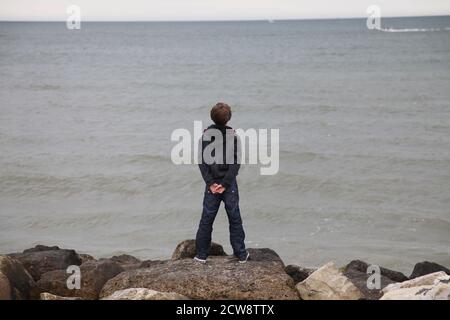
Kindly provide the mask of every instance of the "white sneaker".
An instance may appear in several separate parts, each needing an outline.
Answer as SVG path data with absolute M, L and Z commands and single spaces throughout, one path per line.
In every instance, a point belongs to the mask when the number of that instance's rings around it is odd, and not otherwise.
M 196 256 L 195 256 L 193 260 L 200 263 L 205 264 L 206 263 L 206 259 L 201 259 Z
M 244 260 L 239 259 L 239 263 L 243 264 L 247 262 L 250 256 L 251 255 L 247 252 L 245 259 L 242 259 Z

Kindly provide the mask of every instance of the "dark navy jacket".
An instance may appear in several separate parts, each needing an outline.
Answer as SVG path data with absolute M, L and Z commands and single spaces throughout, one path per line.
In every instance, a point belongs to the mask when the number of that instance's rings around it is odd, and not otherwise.
M 199 157 L 199 167 L 203 178 L 208 187 L 214 183 L 221 183 L 225 188 L 229 188 L 233 181 L 235 180 L 241 165 L 238 162 L 238 148 L 240 147 L 238 138 L 231 127 L 227 126 L 221 126 L 213 124 L 204 131 L 201 141 L 201 148 L 198 149 L 202 151 L 201 157 Z M 222 133 L 223 143 L 223 159 L 222 163 L 215 163 L 209 164 L 205 161 L 203 152 L 208 145 L 214 141 L 213 137 L 210 142 L 204 138 L 210 129 L 218 129 Z M 234 148 L 226 145 L 226 137 L 231 133 L 233 136 L 233 140 Z M 232 159 L 232 161 L 226 161 L 228 156 L 229 160 Z M 233 152 L 232 158 L 230 153 Z

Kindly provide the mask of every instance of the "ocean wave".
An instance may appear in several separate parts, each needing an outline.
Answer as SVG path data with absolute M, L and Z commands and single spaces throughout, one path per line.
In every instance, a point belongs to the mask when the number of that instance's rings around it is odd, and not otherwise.
M 390 28 L 383 28 L 379 29 L 380 31 L 387 32 L 392 32 L 394 33 L 399 32 L 397 33 L 406 32 L 427 32 L 446 31 L 450 31 L 450 27 L 445 27 L 443 28 L 404 28 L 400 29 Z
M 43 175 L 6 175 L 0 176 L 1 196 L 10 195 L 17 197 L 44 196 L 49 196 L 53 194 L 58 194 L 66 197 L 94 192 L 98 192 L 112 194 L 119 194 L 125 196 L 134 196 L 151 192 L 159 180 L 163 181 L 165 177 L 158 177 L 150 184 L 140 175 L 128 175 L 124 176 L 116 175 L 103 175 L 103 174 L 79 176 L 56 176 L 41 174 Z M 153 174 L 151 178 L 156 178 Z

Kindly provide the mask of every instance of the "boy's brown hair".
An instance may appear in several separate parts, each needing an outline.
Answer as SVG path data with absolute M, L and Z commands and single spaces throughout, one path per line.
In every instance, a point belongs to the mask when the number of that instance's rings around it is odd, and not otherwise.
M 211 118 L 216 125 L 225 126 L 230 119 L 231 119 L 231 115 L 232 115 L 230 106 L 224 103 L 220 102 L 219 102 L 212 108 L 210 114 Z

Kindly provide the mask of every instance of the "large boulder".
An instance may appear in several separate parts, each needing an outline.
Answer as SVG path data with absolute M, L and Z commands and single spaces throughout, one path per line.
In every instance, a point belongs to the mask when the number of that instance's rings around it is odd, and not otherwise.
M 210 256 L 206 264 L 198 263 L 192 259 L 170 260 L 153 264 L 147 268 L 125 271 L 107 282 L 100 293 L 100 297 L 108 297 L 117 291 L 132 288 L 144 288 L 164 292 L 174 292 L 193 299 L 298 299 L 298 295 L 295 289 L 293 280 L 284 271 L 284 265 L 277 255 L 271 250 L 249 249 L 251 259 L 245 264 L 240 264 L 230 256 Z
M 436 282 L 434 281 L 444 280 L 444 282 L 446 278 L 450 278 L 445 272 L 439 271 L 441 272 L 437 272 L 419 277 L 399 283 L 397 283 L 391 284 L 387 286 L 382 290 L 383 294 L 385 294 L 390 291 L 407 288 L 417 287 L 422 286 L 432 285 Z
M 441 271 L 445 272 L 448 275 L 450 275 L 450 271 L 448 268 L 433 262 L 425 261 L 423 262 L 417 263 L 414 267 L 413 271 L 409 278 L 411 279 L 423 276 L 429 274 Z
M 40 245 L 36 245 L 35 247 L 27 249 L 24 250 L 23 253 L 30 253 L 37 252 L 48 251 L 59 250 L 61 249 L 57 246 L 50 246 Z
M 101 261 L 104 260 L 109 260 L 115 262 L 119 265 L 125 270 L 129 270 L 138 268 L 141 266 L 142 262 L 137 258 L 133 256 L 125 254 L 121 254 L 123 255 L 114 256 L 108 259 L 100 259 Z
M 0 299 L 5 300 L 11 300 L 34 299 L 39 294 L 38 289 L 34 280 L 20 262 L 8 256 L 0 255 Z
M 92 255 L 86 254 L 78 254 L 78 255 L 81 260 L 81 264 L 82 264 L 88 261 L 95 260 L 96 260 Z
M 382 296 L 380 300 L 450 300 L 450 285 L 448 284 L 440 283 L 435 285 L 414 287 L 410 288 L 405 288 L 391 291 L 386 294 Z
M 79 297 L 83 299 L 98 299 L 99 293 L 106 282 L 124 270 L 120 265 L 113 261 L 107 260 L 100 260 L 98 261 L 92 260 L 84 263 L 80 266 L 81 282 L 80 289 L 69 289 L 67 283 L 68 278 L 72 275 L 65 272 L 67 270 L 56 270 L 45 273 L 37 283 L 41 290 L 56 295 L 66 297 Z
M 287 265 L 285 268 L 285 272 L 289 275 L 291 276 L 294 281 L 295 285 L 296 284 L 304 280 L 310 276 L 317 269 L 307 268 L 302 267 L 295 265 Z
M 248 248 L 247 250 L 250 256 L 249 255 L 249 260 L 256 261 L 260 261 L 271 262 L 277 264 L 284 269 L 284 263 L 278 254 L 273 250 L 269 248 L 260 248 L 256 249 L 252 248 Z
M 435 272 L 437 273 L 430 274 L 400 283 L 392 284 L 383 289 L 383 295 L 380 300 L 450 300 L 450 276 L 443 272 Z
M 184 296 L 177 293 L 171 292 L 161 292 L 145 288 L 130 288 L 128 289 L 120 290 L 115 292 L 111 295 L 104 298 L 101 300 L 188 300 L 188 298 Z
M 38 245 L 34 248 L 25 250 L 21 253 L 13 253 L 8 255 L 21 262 L 22 264 L 36 281 L 40 279 L 41 275 L 49 271 L 65 269 L 71 265 L 80 265 L 82 261 L 78 255 L 74 250 L 62 249 L 56 246 L 52 247 Z
M 401 282 L 409 280 L 409 278 L 402 273 L 398 271 L 391 270 L 383 267 L 379 267 L 381 275 L 389 279 L 393 282 Z M 368 269 L 370 266 L 370 264 L 360 260 L 354 260 L 347 264 L 344 268 L 344 272 L 346 272 L 352 270 L 358 271 L 363 273 L 367 273 Z
M 82 261 L 82 264 L 89 261 L 108 261 L 115 262 L 119 265 L 125 270 L 134 269 L 138 268 L 141 266 L 142 262 L 141 260 L 131 255 L 125 254 L 117 255 L 110 258 L 102 258 L 97 260 L 92 256 L 88 254 L 78 254 Z
M 366 273 L 371 270 L 369 270 L 370 264 L 360 260 L 354 260 L 344 267 L 343 274 L 360 290 L 363 295 L 363 298 L 367 300 L 378 300 L 382 296 L 381 289 L 392 283 L 404 281 L 409 279 L 405 275 L 400 272 L 381 267 L 379 267 L 380 275 L 380 286 L 377 288 L 370 287 L 370 290 L 368 284 L 368 280 L 371 281 L 372 273 Z
M 297 284 L 296 287 L 300 295 L 303 300 L 358 300 L 363 298 L 363 295 L 359 289 L 340 271 L 335 266 L 331 261 L 314 272 L 305 280 Z
M 371 274 L 366 273 L 353 269 L 349 269 L 344 272 L 345 276 L 359 289 L 362 294 L 362 299 L 367 300 L 378 300 L 382 296 L 381 289 L 385 287 L 390 284 L 396 283 L 384 275 L 380 274 L 380 285 L 378 288 L 373 286 L 368 287 L 368 280 L 372 283 L 372 277 L 370 280 Z
M 172 260 L 175 260 L 187 258 L 194 258 L 196 254 L 196 244 L 195 240 L 191 239 L 189 240 L 185 240 L 179 243 L 174 251 L 172 255 Z M 226 255 L 226 254 L 222 246 L 219 244 L 212 242 L 211 244 L 210 255 L 213 256 L 222 256 Z

